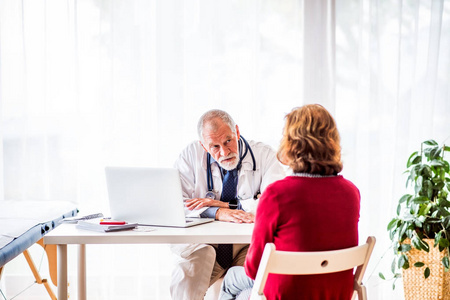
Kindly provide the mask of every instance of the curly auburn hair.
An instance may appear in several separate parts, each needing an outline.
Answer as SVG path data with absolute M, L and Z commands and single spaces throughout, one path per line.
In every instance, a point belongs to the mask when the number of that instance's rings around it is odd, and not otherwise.
M 278 160 L 282 163 L 289 166 L 296 173 L 306 173 L 324 175 L 334 175 L 338 173 L 342 170 L 343 166 L 341 159 L 341 155 L 340 138 L 335 121 L 329 112 L 322 106 L 318 104 L 312 104 L 293 109 L 286 117 L 286 123 L 283 132 L 283 137 L 277 155 Z

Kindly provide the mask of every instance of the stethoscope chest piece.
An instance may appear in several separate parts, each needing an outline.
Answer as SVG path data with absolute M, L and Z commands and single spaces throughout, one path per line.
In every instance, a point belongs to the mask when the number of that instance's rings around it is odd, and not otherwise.
M 210 199 L 215 200 L 215 193 L 212 191 L 208 191 L 205 196 L 205 198 L 209 198 Z

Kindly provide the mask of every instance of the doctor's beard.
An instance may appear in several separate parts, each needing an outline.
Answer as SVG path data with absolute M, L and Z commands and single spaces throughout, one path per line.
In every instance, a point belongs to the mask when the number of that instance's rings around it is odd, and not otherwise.
M 230 153 L 230 154 L 224 157 L 219 158 L 218 164 L 224 169 L 228 171 L 232 170 L 236 168 L 239 162 L 239 158 L 237 154 L 238 153 Z M 224 160 L 229 159 L 231 158 L 236 158 L 231 162 L 224 162 Z

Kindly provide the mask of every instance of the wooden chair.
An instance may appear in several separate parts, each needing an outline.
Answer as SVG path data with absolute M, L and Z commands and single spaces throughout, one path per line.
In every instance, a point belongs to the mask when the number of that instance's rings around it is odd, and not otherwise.
M 345 249 L 329 251 L 307 252 L 299 252 L 277 251 L 273 243 L 267 243 L 265 247 L 252 290 L 250 300 L 266 299 L 263 293 L 265 284 L 269 273 L 279 274 L 300 275 L 305 275 L 331 273 L 356 268 L 354 275 L 354 291 L 352 297 L 354 300 L 357 293 L 359 300 L 367 300 L 367 296 L 366 287 L 361 283 L 376 241 L 375 237 L 370 236 L 365 244 Z

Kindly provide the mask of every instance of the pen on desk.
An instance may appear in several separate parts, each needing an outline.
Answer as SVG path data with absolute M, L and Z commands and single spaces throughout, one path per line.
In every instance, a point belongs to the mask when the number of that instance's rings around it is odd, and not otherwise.
M 102 225 L 123 225 L 127 223 L 125 221 L 121 221 L 105 220 L 101 220 L 100 223 Z

